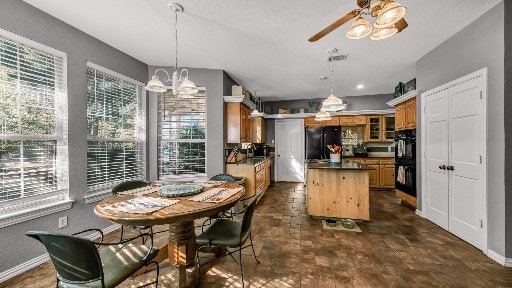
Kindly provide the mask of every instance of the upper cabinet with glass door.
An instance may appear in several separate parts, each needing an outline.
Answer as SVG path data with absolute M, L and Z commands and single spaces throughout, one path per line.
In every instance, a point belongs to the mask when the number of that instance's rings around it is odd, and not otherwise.
M 365 142 L 390 142 L 394 141 L 395 135 L 395 115 L 368 115 L 367 118 L 366 128 L 365 135 Z

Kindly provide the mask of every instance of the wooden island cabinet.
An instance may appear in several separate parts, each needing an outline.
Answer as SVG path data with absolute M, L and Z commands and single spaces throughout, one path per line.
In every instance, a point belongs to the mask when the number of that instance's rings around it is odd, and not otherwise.
M 369 172 L 374 168 L 348 160 L 343 160 L 340 164 L 334 165 L 327 163 L 309 163 L 307 171 L 307 182 L 306 186 L 307 192 L 307 213 L 311 216 L 326 218 L 346 218 L 366 220 L 370 220 L 369 205 Z

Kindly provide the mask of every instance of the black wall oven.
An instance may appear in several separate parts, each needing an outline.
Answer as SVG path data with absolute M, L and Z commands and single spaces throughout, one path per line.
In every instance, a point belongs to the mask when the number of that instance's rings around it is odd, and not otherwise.
M 395 185 L 396 189 L 400 190 L 412 196 L 416 197 L 416 130 L 414 129 L 396 131 L 395 146 Z

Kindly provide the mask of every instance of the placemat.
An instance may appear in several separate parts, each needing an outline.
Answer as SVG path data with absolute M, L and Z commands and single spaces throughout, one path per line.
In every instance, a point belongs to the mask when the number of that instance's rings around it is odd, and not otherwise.
M 240 188 L 234 188 L 230 189 L 224 188 L 213 188 L 207 191 L 197 195 L 189 199 L 190 200 L 199 202 L 203 202 L 220 203 L 224 201 L 240 191 L 241 191 L 242 187 L 238 187 Z
M 141 196 L 142 197 L 137 197 L 121 202 L 107 206 L 103 209 L 108 210 L 115 212 L 124 212 L 138 214 L 149 214 L 153 212 L 161 209 L 175 204 L 181 200 L 175 200 L 158 198 Z

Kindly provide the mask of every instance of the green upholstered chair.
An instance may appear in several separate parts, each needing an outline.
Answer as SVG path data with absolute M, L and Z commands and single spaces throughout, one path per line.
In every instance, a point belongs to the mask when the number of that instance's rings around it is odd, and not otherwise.
M 239 200 L 235 206 L 221 213 L 222 214 L 214 215 L 210 216 L 210 218 L 229 217 L 231 218 L 242 210 L 244 201 L 245 201 L 253 197 L 255 195 L 245 198 Z M 243 186 L 245 179 L 243 176 L 235 176 L 228 174 L 218 174 L 210 178 L 210 180 L 218 181 L 235 182 Z
M 136 245 L 130 242 L 137 238 L 144 237 L 141 235 L 115 243 L 103 243 L 103 233 L 97 229 L 90 229 L 71 235 L 67 235 L 42 231 L 30 231 L 25 234 L 41 242 L 45 247 L 54 265 L 57 272 L 57 287 L 114 287 L 121 283 L 142 267 L 151 264 L 156 265 L 156 280 L 141 287 L 153 284 L 158 285 L 159 267 L 157 262 L 151 261 L 158 255 L 158 249 L 150 246 L 140 245 Z M 95 230 L 101 234 L 101 242 L 95 242 L 74 235 L 83 233 Z M 101 246 L 106 245 L 104 249 L 98 250 L 97 246 Z
M 231 174 L 218 174 L 210 178 L 210 180 L 219 181 L 233 182 L 237 182 L 239 184 L 243 184 L 244 177 L 229 175 Z
M 112 188 L 112 194 L 115 195 L 121 192 L 122 192 L 134 189 L 141 188 L 145 187 L 149 185 L 147 182 L 139 180 L 129 180 L 131 181 L 126 181 L 119 184 Z M 137 231 L 142 234 L 144 230 L 147 230 L 149 234 L 153 235 L 153 230 L 152 226 L 145 226 L 131 225 L 129 226 L 125 226 Z M 121 225 L 121 229 L 120 240 L 121 242 L 123 239 L 123 237 L 125 225 Z M 142 237 L 142 243 L 145 244 L 146 237 Z
M 251 226 L 252 218 L 256 207 L 256 203 L 260 193 L 258 193 L 249 204 L 239 214 L 243 214 L 242 223 L 231 219 L 221 218 L 215 220 L 208 226 L 203 225 L 202 232 L 196 239 L 197 249 L 196 255 L 199 274 L 199 281 L 200 279 L 200 267 L 215 260 L 216 260 L 228 255 L 233 258 L 234 261 L 237 262 L 232 254 L 238 252 L 239 256 L 239 260 L 237 264 L 239 265 L 242 279 L 242 286 L 244 286 L 243 279 L 242 257 L 241 250 L 250 246 L 257 264 L 261 262 L 256 257 L 252 241 Z M 207 247 L 215 247 L 234 248 L 234 250 L 228 250 L 228 252 L 220 257 L 214 259 L 201 264 L 199 253 Z M 245 246 L 244 245 L 249 238 L 250 243 Z

